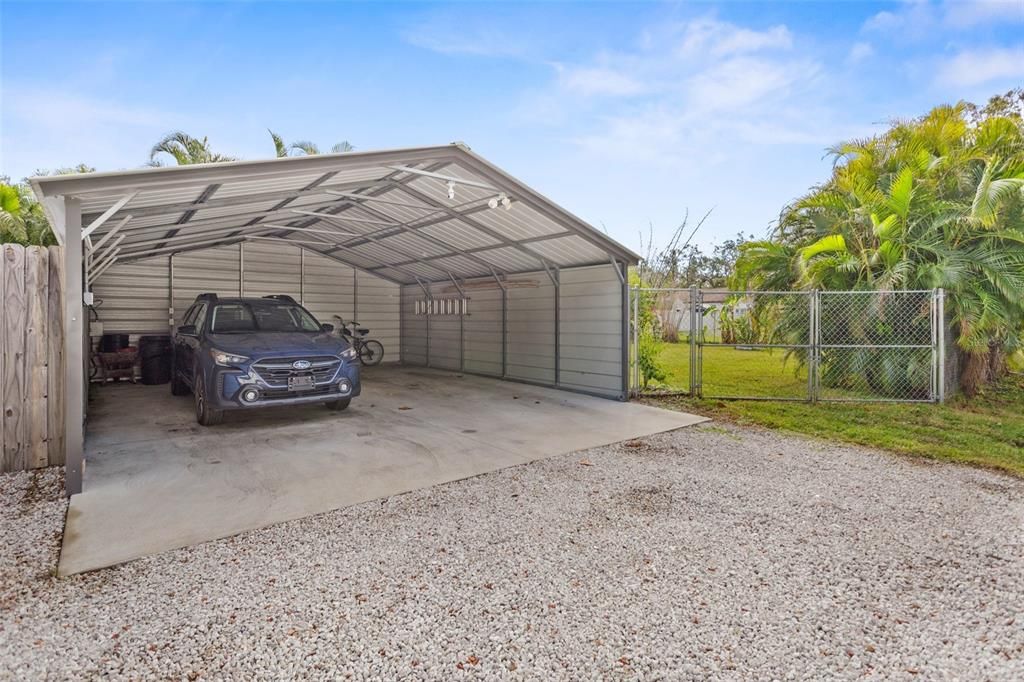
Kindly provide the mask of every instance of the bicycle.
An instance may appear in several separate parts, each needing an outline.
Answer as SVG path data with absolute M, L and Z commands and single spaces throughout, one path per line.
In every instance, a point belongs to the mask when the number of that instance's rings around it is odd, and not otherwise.
M 381 363 L 384 353 L 384 347 L 378 340 L 366 338 L 369 333 L 368 328 L 360 327 L 356 321 L 345 322 L 339 315 L 333 317 L 339 321 L 339 334 L 348 341 L 356 351 L 361 364 L 365 366 L 374 366 Z

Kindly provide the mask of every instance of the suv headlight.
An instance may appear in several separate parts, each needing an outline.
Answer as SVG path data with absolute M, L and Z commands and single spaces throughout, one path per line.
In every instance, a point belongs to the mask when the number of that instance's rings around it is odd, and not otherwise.
M 349 347 L 343 351 L 340 355 L 341 358 L 345 360 L 354 360 L 359 356 L 354 348 Z
M 245 363 L 250 359 L 248 357 L 229 353 L 215 349 L 210 349 L 210 354 L 217 365 L 222 366 L 233 366 Z

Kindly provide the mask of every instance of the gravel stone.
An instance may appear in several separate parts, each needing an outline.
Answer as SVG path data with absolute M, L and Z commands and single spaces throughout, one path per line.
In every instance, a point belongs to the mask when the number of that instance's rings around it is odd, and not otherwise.
M 725 679 L 1024 679 L 1024 481 L 990 472 L 905 458 L 751 428 L 705 425 L 555 458 L 235 536 L 67 579 L 53 578 L 65 510 L 59 469 L 0 476 L 0 679 L 83 678 L 451 680 L 562 679 L 582 680 Z

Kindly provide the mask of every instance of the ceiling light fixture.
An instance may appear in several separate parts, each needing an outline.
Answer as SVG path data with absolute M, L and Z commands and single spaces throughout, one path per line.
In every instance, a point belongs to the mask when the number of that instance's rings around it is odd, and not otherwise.
M 447 181 L 447 195 L 449 200 L 455 200 L 455 183 L 451 181 Z

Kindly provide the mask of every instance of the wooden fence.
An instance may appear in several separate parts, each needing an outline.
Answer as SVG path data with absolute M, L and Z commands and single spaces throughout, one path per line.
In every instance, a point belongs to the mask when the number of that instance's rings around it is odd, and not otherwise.
M 14 471 L 64 463 L 64 379 L 63 356 L 64 333 L 63 304 L 63 253 L 60 247 L 26 247 L 14 244 L 1 244 L 0 249 L 0 299 L 3 303 L 0 313 L 0 379 L 2 455 L 0 459 L 0 472 Z

